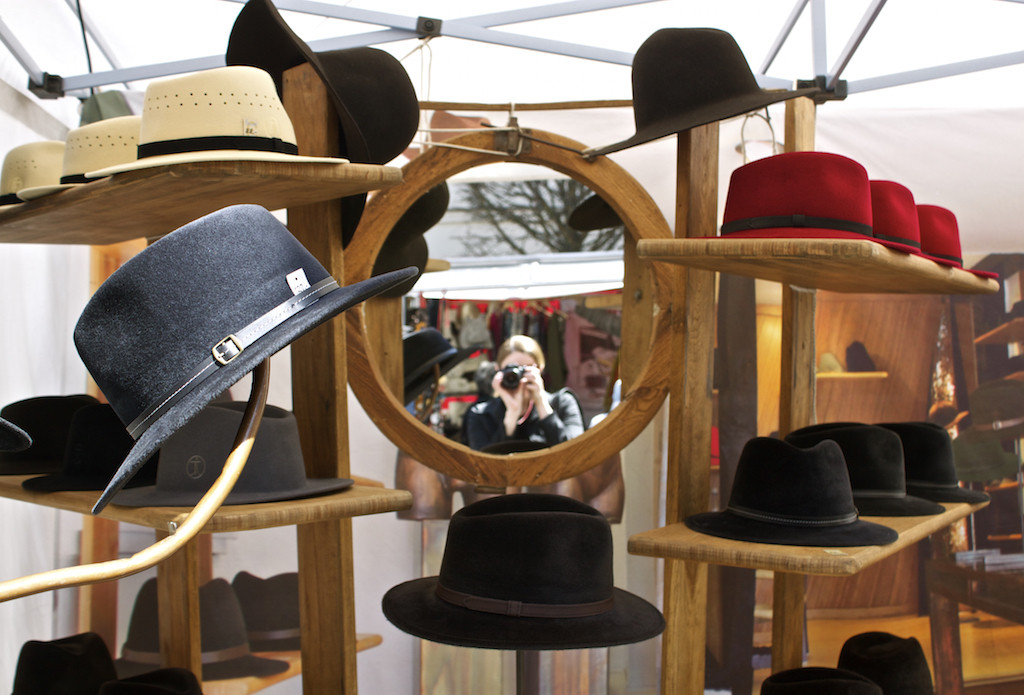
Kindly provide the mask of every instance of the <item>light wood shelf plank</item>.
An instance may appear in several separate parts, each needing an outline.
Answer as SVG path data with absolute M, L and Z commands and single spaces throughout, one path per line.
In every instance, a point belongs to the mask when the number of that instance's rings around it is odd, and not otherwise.
M 975 344 L 980 345 L 997 345 L 1024 342 L 1024 317 L 1017 317 L 979 336 L 975 340 Z

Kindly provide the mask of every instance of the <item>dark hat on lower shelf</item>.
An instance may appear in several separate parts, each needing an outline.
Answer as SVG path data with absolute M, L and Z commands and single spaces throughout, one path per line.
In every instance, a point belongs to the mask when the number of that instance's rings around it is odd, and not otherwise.
M 1024 380 L 1004 378 L 986 381 L 978 385 L 968 398 L 972 427 L 976 430 L 987 433 L 992 437 L 1007 440 L 1015 440 L 1024 436 Z
M 120 491 L 113 499 L 114 504 L 132 507 L 157 506 L 194 506 L 218 478 L 232 449 L 235 436 L 242 422 L 246 401 L 212 402 L 164 442 L 160 450 L 160 462 L 154 484 Z M 305 498 L 348 489 L 354 482 L 347 478 L 307 478 L 296 419 L 292 412 L 267 404 L 248 460 L 233 488 L 224 501 L 225 505 L 248 504 Z
M 683 520 L 689 528 L 705 534 L 744 541 L 787 545 L 837 547 L 890 544 L 898 538 L 897 532 L 885 526 L 859 518 L 843 453 L 838 444 L 831 440 L 824 440 L 806 448 L 771 437 L 755 437 L 746 443 L 739 458 L 727 507 L 723 511 L 698 513 Z
M 952 440 L 947 430 L 940 425 L 924 421 L 911 421 L 894 423 L 878 423 L 883 427 L 890 429 L 898 434 L 903 445 L 907 487 L 907 493 L 940 503 L 965 503 L 976 504 L 988 502 L 990 498 L 987 493 L 969 489 L 959 486 L 954 459 Z
M 202 695 L 201 686 L 196 676 L 188 669 L 173 667 L 168 667 L 146 672 L 136 676 L 110 681 L 101 686 L 97 695 Z
M 532 492 L 491 497 L 466 506 L 452 516 L 439 575 L 412 580 L 391 588 L 382 600 L 385 617 L 401 630 L 427 640 L 459 646 L 511 650 L 550 650 L 600 647 L 637 642 L 661 634 L 665 621 L 656 607 L 640 597 L 613 586 L 611 525 L 595 508 L 567 497 Z
M 438 329 L 426 327 L 403 336 L 404 403 L 411 403 L 431 385 L 435 375 L 435 365 L 442 376 L 468 357 L 479 348 L 475 347 L 455 348 Z
M 957 479 L 966 482 L 987 482 L 1015 476 L 1020 468 L 1020 462 L 1017 454 L 1004 448 L 1004 444 L 1000 439 L 992 437 L 990 433 L 968 428 L 959 432 L 952 444 Z
M 84 394 L 32 397 L 11 403 L 0 409 L 0 416 L 11 425 L 30 439 L 30 445 L 19 449 L 0 449 L 0 475 L 19 475 L 55 473 L 61 469 L 73 417 L 76 411 L 85 406 L 99 403 L 97 398 Z M 24 441 L 18 433 L 12 431 L 11 436 L 18 441 Z
M 840 446 L 847 466 L 855 504 L 861 515 L 886 517 L 932 515 L 943 513 L 945 508 L 933 501 L 907 494 L 903 447 L 899 436 L 890 429 L 861 423 L 840 422 L 817 424 L 798 429 L 785 436 L 786 441 L 805 448 L 824 440 L 833 440 Z
M 231 583 L 237 597 L 245 620 L 250 649 L 254 651 L 288 651 L 301 649 L 300 609 L 298 576 L 296 572 L 283 573 L 265 579 L 244 571 L 237 573 Z
M 30 435 L 22 429 L 4 418 L 0 417 L 0 452 L 13 452 L 22 451 L 30 446 L 32 442 Z
M 762 682 L 761 695 L 885 695 L 882 690 L 876 683 L 857 673 L 846 669 L 823 667 L 804 667 L 780 671 L 770 675 Z
M 199 586 L 199 603 L 202 661 L 202 681 L 252 676 L 264 677 L 282 673 L 289 668 L 289 662 L 255 656 L 251 653 L 242 612 L 231 584 L 219 577 Z M 121 658 L 114 661 L 118 678 L 131 678 L 161 667 L 157 586 L 157 578 L 151 578 L 144 583 L 137 594 L 129 623 L 127 637 L 122 649 Z
M 12 695 L 94 695 L 103 683 L 117 678 L 113 660 L 107 646 L 99 634 L 88 632 L 52 641 L 29 641 L 24 643 L 20 651 L 13 682 Z
M 886 632 L 872 631 L 852 636 L 842 646 L 838 660 L 838 667 L 859 673 L 879 685 L 884 695 L 935 695 L 931 674 L 923 649 L 915 637 L 903 638 Z

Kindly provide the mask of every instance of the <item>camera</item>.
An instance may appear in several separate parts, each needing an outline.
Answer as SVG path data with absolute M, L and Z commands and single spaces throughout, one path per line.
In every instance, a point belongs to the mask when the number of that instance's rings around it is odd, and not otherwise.
M 526 372 L 525 367 L 518 365 L 512 365 L 502 368 L 500 371 L 502 375 L 500 386 L 506 390 L 511 391 L 518 389 L 521 380 Z

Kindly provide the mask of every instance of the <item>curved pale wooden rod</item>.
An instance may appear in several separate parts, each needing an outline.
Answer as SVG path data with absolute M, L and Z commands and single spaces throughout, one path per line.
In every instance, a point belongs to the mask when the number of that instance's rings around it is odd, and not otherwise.
M 248 459 L 266 403 L 269 384 L 269 358 L 254 369 L 250 397 L 231 451 L 218 478 L 173 533 L 128 558 L 55 569 L 0 582 L 0 602 L 52 590 L 118 579 L 149 569 L 179 550 L 202 530 L 220 507 L 234 486 Z
M 369 416 L 392 442 L 424 464 L 451 477 L 480 485 L 501 487 L 552 483 L 580 474 L 620 451 L 644 429 L 661 405 L 667 392 L 672 318 L 669 272 L 662 263 L 629 268 L 625 272 L 638 275 L 635 296 L 623 297 L 624 326 L 627 312 L 651 311 L 651 297 L 658 310 L 649 320 L 654 324 L 646 353 L 628 358 L 642 364 L 631 384 L 624 384 L 622 402 L 600 424 L 573 439 L 542 450 L 505 455 L 483 454 L 431 430 L 410 414 L 389 387 L 379 361 L 400 358 L 395 354 L 378 355 L 370 326 L 381 322 L 378 300 L 371 299 L 346 312 L 350 385 Z M 483 129 L 445 141 L 471 150 L 434 146 L 403 167 L 403 184 L 375 193 L 368 202 L 357 232 L 345 252 L 345 279 L 352 282 L 368 278 L 388 232 L 412 203 L 435 185 L 464 170 L 499 162 L 522 162 L 547 167 L 578 180 L 605 199 L 622 220 L 631 240 L 673 238 L 667 222 L 648 192 L 630 174 L 605 156 L 588 161 L 575 152 L 586 146 L 563 136 L 538 130 L 527 131 L 539 140 L 528 141 L 518 154 L 501 154 L 508 148 L 517 150 L 513 133 Z M 400 326 L 394 325 L 394 342 L 399 342 Z

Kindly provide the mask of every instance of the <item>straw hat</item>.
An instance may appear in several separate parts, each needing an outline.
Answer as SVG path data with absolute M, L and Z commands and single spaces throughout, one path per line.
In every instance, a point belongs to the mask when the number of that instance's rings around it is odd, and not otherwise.
M 0 174 L 0 206 L 23 202 L 17 195 L 18 191 L 31 187 L 57 184 L 60 178 L 64 151 L 64 141 L 49 140 L 28 143 L 11 149 L 5 156 Z

